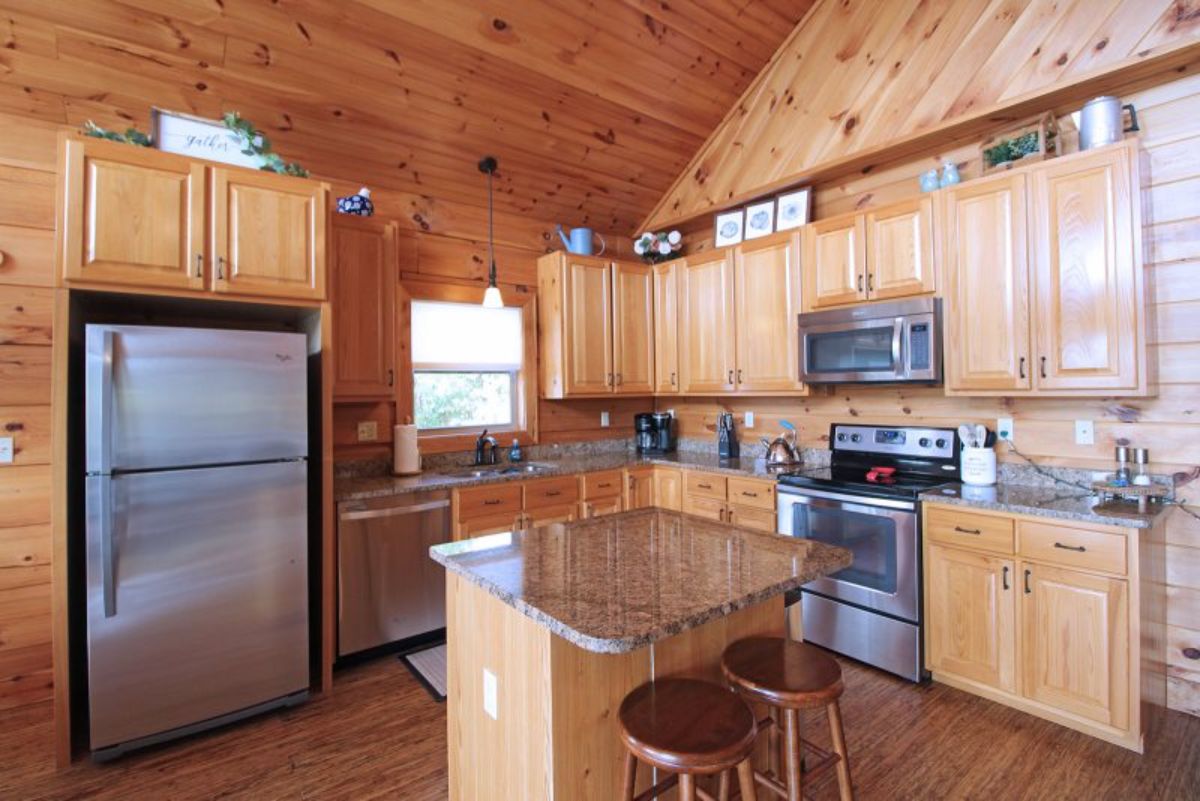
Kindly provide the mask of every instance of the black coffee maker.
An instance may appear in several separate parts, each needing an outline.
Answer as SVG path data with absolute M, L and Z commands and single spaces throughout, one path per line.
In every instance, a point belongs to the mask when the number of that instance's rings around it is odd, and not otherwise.
M 636 414 L 634 419 L 635 437 L 635 445 L 638 453 L 666 453 L 674 451 L 676 447 L 676 440 L 673 428 L 673 417 L 668 413 L 662 412 Z

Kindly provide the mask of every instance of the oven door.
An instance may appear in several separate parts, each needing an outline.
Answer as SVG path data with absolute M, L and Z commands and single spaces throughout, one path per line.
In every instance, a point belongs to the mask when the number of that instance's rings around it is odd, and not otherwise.
M 906 379 L 903 348 L 904 342 L 904 318 L 877 318 L 824 324 L 800 324 L 801 380 L 807 383 L 898 381 Z
M 853 562 L 850 567 L 804 585 L 803 589 L 858 606 L 914 622 L 919 621 L 919 546 L 917 516 L 914 504 L 903 500 L 863 498 L 807 489 L 797 492 L 781 489 L 777 494 L 779 532 L 843 547 L 853 552 Z

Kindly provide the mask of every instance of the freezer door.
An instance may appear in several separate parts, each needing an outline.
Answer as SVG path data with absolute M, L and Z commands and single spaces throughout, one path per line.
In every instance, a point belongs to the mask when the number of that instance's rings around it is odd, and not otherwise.
M 306 339 L 304 334 L 162 327 L 87 325 L 86 330 L 86 400 L 87 472 L 94 473 L 293 458 L 307 454 L 307 384 Z
M 104 748 L 226 714 L 308 687 L 309 679 L 306 462 L 288 462 L 88 478 L 86 535 L 87 625 L 91 748 Z

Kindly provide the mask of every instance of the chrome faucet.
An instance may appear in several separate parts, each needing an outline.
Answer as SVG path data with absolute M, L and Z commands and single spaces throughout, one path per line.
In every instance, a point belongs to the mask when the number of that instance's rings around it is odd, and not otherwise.
M 492 436 L 488 436 L 488 430 L 485 428 L 476 441 L 474 462 L 473 466 L 494 465 L 498 463 L 497 440 Z

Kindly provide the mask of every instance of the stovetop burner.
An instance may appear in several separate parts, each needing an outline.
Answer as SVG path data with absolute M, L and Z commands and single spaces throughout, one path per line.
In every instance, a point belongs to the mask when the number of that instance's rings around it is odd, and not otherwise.
M 849 468 L 836 469 L 831 467 L 795 471 L 780 474 L 779 482 L 790 486 L 807 487 L 832 491 L 849 490 L 892 497 L 914 498 L 922 492 L 956 480 L 953 476 L 929 476 L 897 474 L 872 480 L 868 479 L 868 471 Z

